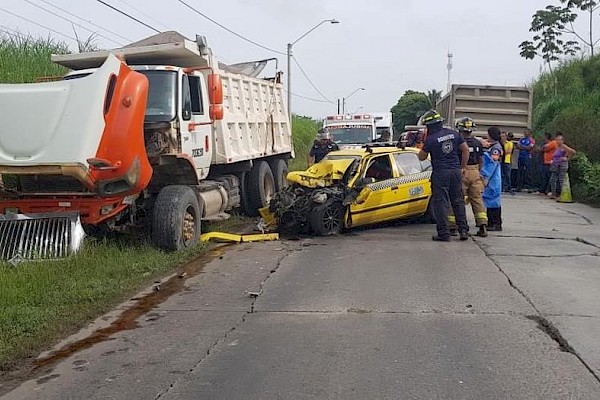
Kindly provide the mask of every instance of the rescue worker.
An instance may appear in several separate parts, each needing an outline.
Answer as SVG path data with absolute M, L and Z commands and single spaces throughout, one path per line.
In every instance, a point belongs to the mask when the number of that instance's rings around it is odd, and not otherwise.
M 466 172 L 466 168 L 469 156 L 469 149 L 461 135 L 457 132 L 443 127 L 444 118 L 436 111 L 432 109 L 423 115 L 422 120 L 427 130 L 427 136 L 424 144 L 418 155 L 419 159 L 424 162 L 430 154 L 433 172 L 431 177 L 432 193 L 432 213 L 437 225 L 437 235 L 432 236 L 432 240 L 446 242 L 450 241 L 450 233 L 448 227 L 448 211 L 451 205 L 456 217 L 460 240 L 467 240 L 469 227 L 467 223 L 464 199 L 462 191 L 462 177 Z
M 311 149 L 308 156 L 308 165 L 311 166 L 316 163 L 320 162 L 327 154 L 333 151 L 339 150 L 338 145 L 332 141 L 332 137 L 330 132 L 325 128 L 323 128 L 318 131 L 318 140 L 315 140 Z
M 487 237 L 487 215 L 485 207 L 483 203 L 482 195 L 484 187 L 480 172 L 483 162 L 483 155 L 484 151 L 481 141 L 471 135 L 476 126 L 473 120 L 469 117 L 462 117 L 456 123 L 456 128 L 463 137 L 469 149 L 469 155 L 466 170 L 462 177 L 462 186 L 463 194 L 468 197 L 475 219 L 478 229 L 477 236 L 483 237 Z M 450 208 L 449 223 L 451 235 L 456 235 L 456 218 Z
M 501 163 L 503 155 L 503 149 L 500 143 L 501 135 L 499 128 L 491 126 L 488 130 L 488 134 L 491 145 L 487 152 L 484 155 L 484 163 L 481 171 L 481 175 L 484 181 L 485 188 L 483 194 L 484 203 L 487 209 L 488 227 L 488 231 L 502 231 L 501 204 L 502 183 L 501 174 Z
M 384 130 L 381 134 L 379 138 L 376 139 L 372 142 L 383 143 L 390 143 L 391 140 L 391 136 L 390 131 L 386 130 Z

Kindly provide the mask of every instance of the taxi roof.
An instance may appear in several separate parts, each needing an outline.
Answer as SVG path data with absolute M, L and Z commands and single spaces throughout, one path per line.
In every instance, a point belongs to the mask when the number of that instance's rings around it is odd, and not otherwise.
M 372 154 L 383 154 L 397 152 L 411 152 L 416 153 L 420 150 L 417 148 L 408 147 L 404 149 L 399 148 L 395 146 L 368 146 L 360 148 L 352 149 L 347 149 L 334 151 L 328 154 L 339 156 L 347 155 L 348 156 L 359 156 L 363 157 Z

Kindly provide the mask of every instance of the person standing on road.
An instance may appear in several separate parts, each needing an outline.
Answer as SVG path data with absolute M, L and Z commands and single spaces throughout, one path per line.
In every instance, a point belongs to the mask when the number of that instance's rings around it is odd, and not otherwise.
M 483 162 L 483 146 L 481 141 L 471 135 L 476 126 L 473 120 L 469 117 L 463 117 L 458 120 L 456 124 L 456 128 L 464 139 L 469 149 L 469 155 L 466 170 L 462 177 L 462 186 L 463 194 L 467 196 L 473 212 L 478 229 L 477 236 L 483 237 L 487 237 L 487 225 L 488 223 L 486 210 L 483 202 L 482 195 L 484 187 L 480 172 Z M 456 219 L 451 207 L 449 217 L 448 217 L 451 235 L 454 235 L 456 231 Z
M 512 158 L 512 154 L 514 150 L 514 144 L 509 137 L 510 133 L 502 132 L 501 137 L 501 143 L 503 147 L 503 154 L 501 170 L 502 180 L 502 191 L 509 193 L 514 194 L 512 190 L 511 173 Z
M 518 174 L 517 191 L 521 191 L 524 189 L 525 185 L 529 185 L 530 181 L 531 167 L 531 154 L 532 150 L 535 146 L 535 140 L 532 136 L 531 130 L 527 129 L 524 132 L 524 136 L 517 144 L 517 148 L 519 149 L 518 170 Z
M 485 190 L 484 188 L 483 199 L 487 209 L 488 227 L 488 231 L 502 231 L 501 204 L 502 183 L 501 172 L 501 164 L 503 153 L 502 145 L 500 144 L 501 134 L 500 130 L 496 127 L 490 127 L 488 130 L 488 135 L 492 145 L 484 155 L 484 160 L 483 167 L 481 171 L 481 175 L 484 180 Z
M 318 140 L 315 140 L 311 149 L 308 156 L 308 165 L 311 166 L 316 163 L 320 162 L 327 154 L 333 151 L 339 150 L 338 145 L 332 141 L 332 137 L 330 132 L 325 128 L 323 128 L 318 131 Z
M 542 159 L 543 163 L 541 167 L 542 183 L 539 191 L 543 194 L 546 194 L 550 192 L 550 172 L 553 156 L 557 149 L 558 149 L 558 145 L 556 140 L 552 138 L 552 134 L 546 131 L 544 143 L 541 147 L 541 151 L 543 155 Z M 557 132 L 557 135 L 563 136 L 560 132 Z
M 555 137 L 557 148 L 554 153 L 551 162 L 550 170 L 551 174 L 550 181 L 550 191 L 548 194 L 549 197 L 554 199 L 560 196 L 562 189 L 568 170 L 570 160 L 576 151 L 564 143 L 564 138 L 561 133 L 557 133 Z
M 460 240 L 467 240 L 469 227 L 467 223 L 463 192 L 462 191 L 462 177 L 465 173 L 469 155 L 469 149 L 466 143 L 459 133 L 443 127 L 444 118 L 436 111 L 432 109 L 423 115 L 422 119 L 427 129 L 427 136 L 424 144 L 418 155 L 420 160 L 425 161 L 430 154 L 433 171 L 431 176 L 432 194 L 432 212 L 437 225 L 437 234 L 431 238 L 435 241 L 450 242 L 450 233 L 448 227 L 448 211 L 451 205 L 456 217 Z

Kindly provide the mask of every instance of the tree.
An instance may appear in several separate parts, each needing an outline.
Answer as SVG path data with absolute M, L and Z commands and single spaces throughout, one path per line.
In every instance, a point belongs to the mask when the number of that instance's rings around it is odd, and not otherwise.
M 438 102 L 441 100 L 442 96 L 442 92 L 435 89 L 434 89 L 427 91 L 427 95 L 429 102 L 431 108 L 436 108 Z
M 583 12 L 588 12 L 588 26 L 589 24 L 588 38 L 586 39 L 575 30 L 572 22 L 571 21 L 564 31 L 573 35 L 579 39 L 590 50 L 590 54 L 593 58 L 595 47 L 600 40 L 594 38 L 594 14 L 600 7 L 600 1 L 592 0 L 560 0 L 562 4 L 566 4 L 566 8 L 570 10 L 576 8 Z
M 563 40 L 562 35 L 567 32 L 566 27 L 574 22 L 578 15 L 568 7 L 562 7 L 549 5 L 543 10 L 538 10 L 533 16 L 530 31 L 536 33 L 532 40 L 522 42 L 519 46 L 521 56 L 527 59 L 533 59 L 537 56 L 543 58 L 552 74 L 553 68 L 553 62 L 559 61 L 561 56 L 571 56 L 576 54 L 580 49 L 578 42 L 573 40 Z
M 395 106 L 393 106 L 391 110 L 393 117 L 394 127 L 397 132 L 403 132 L 406 125 L 415 125 L 420 117 L 422 115 L 431 108 L 430 102 L 426 93 L 408 90 L 400 98 Z

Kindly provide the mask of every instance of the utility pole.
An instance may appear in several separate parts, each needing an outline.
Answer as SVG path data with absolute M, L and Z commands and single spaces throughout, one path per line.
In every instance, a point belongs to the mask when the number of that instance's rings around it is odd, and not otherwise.
M 450 93 L 451 89 L 451 77 L 453 66 L 453 55 L 449 50 L 447 56 L 448 60 L 447 67 L 448 72 L 447 79 L 447 93 Z
M 292 100 L 291 77 L 291 70 L 292 48 L 293 44 L 289 43 L 287 45 L 287 109 L 289 120 L 290 126 L 291 130 L 292 118 Z
M 341 107 L 340 99 L 337 99 L 337 114 L 340 115 Z

